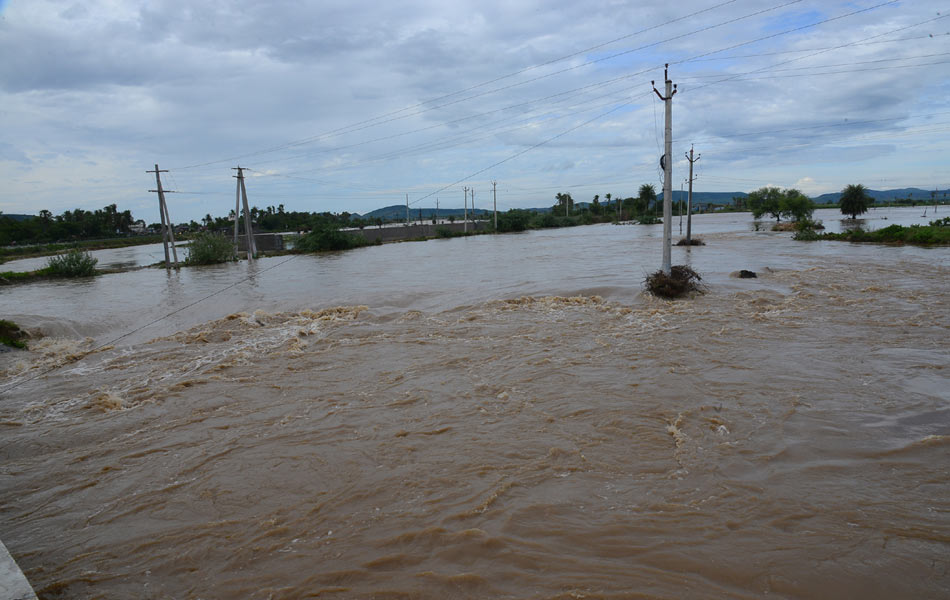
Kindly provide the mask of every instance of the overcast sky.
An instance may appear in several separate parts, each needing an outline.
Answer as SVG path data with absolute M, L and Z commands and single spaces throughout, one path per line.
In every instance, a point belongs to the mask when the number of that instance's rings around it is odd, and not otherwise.
M 499 208 L 550 206 L 559 190 L 587 202 L 595 195 L 632 196 L 643 182 L 663 187 L 657 165 L 663 138 L 663 104 L 652 92 L 651 79 L 662 89 L 664 62 L 679 90 L 673 99 L 674 189 L 689 175 L 684 155 L 693 143 L 698 154 L 696 191 L 749 191 L 765 185 L 797 188 L 813 196 L 859 182 L 872 189 L 949 187 L 950 3 L 936 0 L 679 0 L 597 0 L 540 2 L 523 0 L 290 1 L 212 0 L 0 0 L 0 212 L 36 214 L 39 210 L 94 209 L 113 203 L 150 222 L 158 221 L 153 164 L 161 165 L 164 186 L 184 193 L 168 196 L 173 222 L 227 214 L 234 204 L 233 166 L 249 167 L 247 190 L 252 205 L 311 211 L 363 212 L 409 200 L 413 207 L 462 207 L 464 186 L 476 189 L 475 205 L 487 209 L 495 179 Z

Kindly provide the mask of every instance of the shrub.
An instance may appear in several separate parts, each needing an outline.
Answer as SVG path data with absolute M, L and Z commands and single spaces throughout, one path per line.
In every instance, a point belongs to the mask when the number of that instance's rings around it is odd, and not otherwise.
M 497 231 L 502 232 L 513 232 L 524 231 L 529 228 L 532 216 L 530 212 L 522 209 L 512 209 L 506 212 L 498 214 L 498 224 Z
M 803 241 L 816 241 L 821 239 L 821 235 L 813 229 L 809 228 L 801 228 L 792 236 L 794 240 Z
M 365 246 L 370 243 L 363 237 L 343 232 L 328 223 L 316 227 L 310 232 L 298 239 L 295 245 L 295 250 L 306 252 L 329 251 L 337 251 Z
M 456 233 L 451 229 L 447 227 L 436 227 L 436 238 L 448 238 L 455 237 Z
M 77 249 L 73 249 L 66 253 L 48 258 L 48 264 L 45 270 L 47 274 L 60 277 L 82 277 L 95 275 L 96 271 L 95 267 L 98 261 L 97 259 L 92 257 L 87 251 Z
M 200 265 L 215 264 L 234 261 L 237 259 L 233 241 L 226 236 L 208 232 L 197 234 L 188 246 L 188 255 L 184 264 L 193 265 Z

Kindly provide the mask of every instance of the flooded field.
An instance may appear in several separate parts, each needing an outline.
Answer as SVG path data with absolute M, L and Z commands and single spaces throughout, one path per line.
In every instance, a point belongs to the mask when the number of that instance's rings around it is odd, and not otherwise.
M 0 290 L 0 307 L 8 318 L 49 334 L 30 351 L 0 353 L 0 536 L 43 598 L 943 598 L 950 593 L 950 250 L 791 241 L 789 235 L 753 231 L 747 215 L 708 215 L 693 222 L 707 247 L 673 249 L 673 263 L 688 263 L 703 275 L 709 293 L 684 302 L 660 301 L 641 294 L 642 279 L 659 266 L 661 228 L 614 225 L 370 247 L 337 255 L 288 257 L 181 271 L 143 270 L 76 282 L 48 282 Z M 740 268 L 758 272 L 758 279 L 735 279 Z

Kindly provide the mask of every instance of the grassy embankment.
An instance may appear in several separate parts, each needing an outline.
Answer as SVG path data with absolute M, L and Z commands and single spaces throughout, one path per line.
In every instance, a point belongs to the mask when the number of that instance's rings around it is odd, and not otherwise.
M 91 277 L 100 273 L 95 267 L 99 260 L 92 258 L 86 250 L 73 249 L 66 253 L 50 257 L 45 268 L 28 272 L 0 272 L 0 285 L 9 285 L 19 283 L 25 283 L 38 280 L 62 278 Z
M 878 230 L 868 231 L 859 228 L 839 233 L 821 233 L 809 228 L 803 228 L 795 234 L 794 239 L 803 241 L 830 240 L 869 243 L 882 243 L 900 245 L 906 244 L 930 246 L 939 245 L 950 245 L 950 217 L 946 217 L 940 220 L 931 221 L 927 226 L 917 225 L 903 226 L 894 224 Z
M 81 240 L 76 242 L 43 244 L 19 246 L 0 247 L 0 263 L 13 260 L 55 255 L 73 249 L 79 249 L 88 251 L 159 243 L 163 240 L 160 234 L 129 237 L 111 238 L 92 240 Z

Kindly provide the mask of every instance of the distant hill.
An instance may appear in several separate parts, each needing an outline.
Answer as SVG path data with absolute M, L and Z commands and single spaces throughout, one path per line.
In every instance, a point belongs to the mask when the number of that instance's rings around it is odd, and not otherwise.
M 877 202 L 888 202 L 898 200 L 909 199 L 914 200 L 920 203 L 925 203 L 930 201 L 933 190 L 926 190 L 918 188 L 902 188 L 898 189 L 888 190 L 883 191 L 867 189 L 867 194 Z M 840 197 L 840 192 L 835 192 L 821 195 L 813 198 L 814 201 L 819 204 L 832 204 L 837 203 Z M 941 200 L 945 199 L 945 194 L 949 194 L 948 190 L 937 190 L 937 198 Z
M 36 215 L 14 214 L 0 213 L 0 218 L 6 217 L 11 219 L 15 221 L 22 221 L 37 218 Z
M 393 205 L 383 208 L 377 209 L 362 215 L 354 215 L 354 218 L 375 219 L 380 218 L 384 220 L 405 220 L 406 216 L 406 205 Z M 420 211 L 423 219 L 430 219 L 438 213 L 439 219 L 454 216 L 460 219 L 464 217 L 465 209 L 455 209 L 441 208 L 437 210 L 434 208 L 416 207 L 410 207 L 410 219 L 419 219 Z M 475 210 L 480 216 L 492 212 L 480 208 Z M 471 218 L 472 212 L 471 207 L 467 212 Z

